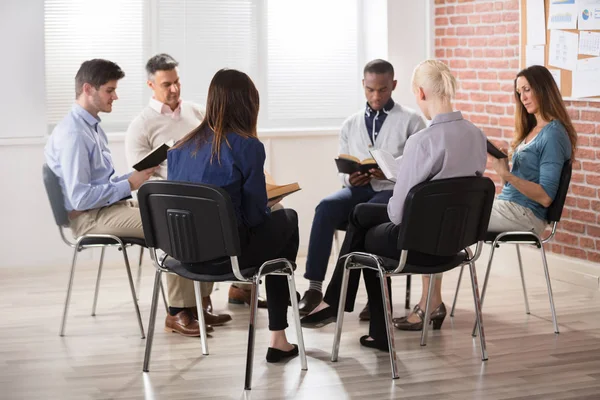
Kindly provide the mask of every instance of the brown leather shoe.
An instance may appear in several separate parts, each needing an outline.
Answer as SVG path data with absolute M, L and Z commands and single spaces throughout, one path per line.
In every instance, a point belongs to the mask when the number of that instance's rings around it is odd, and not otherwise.
M 205 323 L 210 326 L 220 326 L 232 320 L 231 315 L 227 314 L 214 314 L 204 309 L 203 312 Z M 197 307 L 191 307 L 189 309 L 195 319 L 198 319 Z
M 368 301 L 367 303 L 363 309 L 359 314 L 359 320 L 362 321 L 369 321 L 370 319 L 370 313 Z
M 228 299 L 229 304 L 246 304 L 250 305 L 251 301 L 251 290 L 246 290 L 242 288 L 234 287 L 236 286 L 231 285 L 229 290 Z M 265 299 L 259 296 L 258 301 L 258 308 L 267 308 L 267 303 Z
M 199 325 L 197 319 L 194 318 L 189 310 L 185 309 L 180 312 L 174 316 L 168 314 L 165 321 L 165 331 L 178 333 L 184 336 L 193 337 L 201 336 L 200 335 Z M 215 329 L 211 326 L 207 326 L 207 332 L 211 332 Z

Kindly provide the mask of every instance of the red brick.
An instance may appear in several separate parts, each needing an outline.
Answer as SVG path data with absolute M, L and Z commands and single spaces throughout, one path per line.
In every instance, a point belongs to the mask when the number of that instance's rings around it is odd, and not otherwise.
M 493 26 L 479 26 L 475 28 L 475 31 L 476 35 L 483 36 L 490 36 L 494 34 L 494 31 Z
M 512 24 L 508 24 L 507 27 L 507 33 L 513 33 L 517 34 L 520 32 L 519 29 L 519 25 L 518 23 L 514 23 Z M 511 39 L 511 44 L 517 44 L 519 43 L 519 39 L 518 35 L 516 35 L 510 38 L 512 39 L 516 39 L 516 43 L 514 43 Z
M 567 111 L 572 120 L 578 120 L 580 117 L 579 110 L 571 108 L 570 107 Z
M 505 108 L 500 106 L 492 105 L 487 105 L 485 109 L 487 113 L 491 114 L 500 115 L 504 115 L 505 113 Z
M 435 10 L 435 15 L 445 15 L 446 13 L 446 8 L 442 7 L 437 7 Z
M 597 187 L 600 187 L 600 176 L 598 175 L 586 175 L 586 182 L 591 185 L 593 185 Z
M 500 71 L 499 74 L 499 79 L 502 80 L 507 80 L 514 81 L 516 75 L 517 74 L 511 71 Z
M 588 186 L 584 186 L 573 184 L 571 184 L 571 189 L 573 193 L 580 196 L 596 198 L 596 190 L 593 188 Z
M 475 71 L 471 70 L 459 70 L 461 71 L 457 71 L 455 75 L 459 81 L 462 80 L 475 79 L 477 78 L 477 74 Z M 458 48 L 457 51 L 459 50 Z
M 435 26 L 445 26 L 449 24 L 449 21 L 447 17 L 436 17 L 435 20 Z
M 459 14 L 468 14 L 473 13 L 474 9 L 473 4 L 464 4 L 456 6 L 456 13 Z
M 573 125 L 578 134 L 583 134 L 581 133 L 593 134 L 595 129 L 595 124 L 581 123 L 574 122 Z
M 469 100 L 469 95 L 467 93 L 461 92 L 457 92 L 455 98 L 457 100 L 461 100 L 465 101 Z
M 491 3 L 480 3 L 475 5 L 475 11 L 478 12 L 486 12 L 493 11 L 494 7 L 495 6 Z
M 485 104 L 480 103 L 476 103 L 475 105 L 474 103 L 474 111 L 477 113 L 484 113 L 485 111 Z
M 467 61 L 466 61 L 462 59 L 451 59 L 450 62 L 449 66 L 454 69 L 463 68 L 467 68 Z
M 484 93 L 471 93 L 470 97 L 471 99 L 471 100 L 479 102 L 488 102 L 489 100 L 489 95 Z
M 509 68 L 517 70 L 520 66 L 520 64 L 518 59 L 511 59 L 509 63 Z
M 473 56 L 476 58 L 483 58 L 484 50 L 485 49 L 480 48 L 477 48 L 473 49 Z
M 498 75 L 497 74 L 496 72 L 490 71 L 479 71 L 478 70 L 477 75 L 479 79 L 496 80 Z
M 477 70 L 482 69 L 486 69 L 487 67 L 487 62 L 484 60 L 469 60 L 468 65 L 470 69 L 475 69 Z
M 447 28 L 446 29 L 446 35 L 449 36 L 455 36 L 456 34 L 456 27 L 449 27 Z
M 596 252 L 592 252 L 590 251 L 588 252 L 587 253 L 587 258 L 588 260 L 593 262 L 600 263 L 600 253 Z
M 502 94 L 492 94 L 491 97 L 491 102 L 499 104 L 501 103 L 504 104 L 509 104 L 511 100 L 511 96 L 510 95 Z
M 482 89 L 485 91 L 498 91 L 502 88 L 501 87 L 500 83 L 496 82 L 485 82 L 483 83 L 482 84 Z
M 570 221 L 561 221 L 560 224 L 561 228 L 571 232 L 580 233 L 584 233 L 585 231 L 585 227 L 582 223 Z
M 501 120 L 499 121 L 500 125 L 500 126 L 507 127 L 514 127 L 515 122 L 513 117 L 504 117 L 499 119 Z
M 591 141 L 589 136 L 580 134 L 579 136 L 578 134 L 577 145 L 580 146 L 590 146 Z
M 504 69 L 509 68 L 509 64 L 508 60 L 491 60 L 487 63 L 490 68 L 497 69 Z M 512 91 L 512 86 L 511 89 Z
M 473 104 L 471 103 L 460 103 L 456 102 L 455 105 L 456 109 L 462 111 L 463 113 L 465 112 L 469 112 L 473 111 Z
M 563 232 L 557 232 L 555 238 L 557 242 L 574 246 L 578 246 L 578 237 L 575 235 Z
M 588 107 L 595 108 L 600 108 L 600 102 L 589 102 L 588 105 Z
M 583 173 L 579 172 L 574 172 L 572 173 L 571 182 L 574 183 L 584 183 L 585 181 L 585 176 Z
M 435 0 L 435 4 L 438 5 L 440 5 L 445 4 L 445 0 Z
M 600 137 L 596 136 L 592 137 L 591 136 L 590 145 L 597 148 L 600 148 Z M 579 135 L 578 142 L 578 144 L 581 143 L 581 135 Z M 598 156 L 597 157 L 598 159 Z
M 461 25 L 468 24 L 468 17 L 466 16 L 452 16 L 454 17 L 450 17 L 450 23 L 453 25 Z
M 600 201 L 592 200 L 591 203 L 591 209 L 599 213 L 600 213 Z
M 518 10 L 519 8 L 519 0 L 512 0 L 504 3 L 504 10 Z
M 435 31 L 435 36 L 444 36 L 446 32 L 446 28 L 436 28 Z
M 580 101 L 571 101 L 570 104 L 571 106 L 576 107 L 583 108 L 588 106 L 588 102 Z
M 468 45 L 470 46 L 477 47 L 483 47 L 487 46 L 487 38 L 470 38 L 468 41 Z
M 495 10 L 499 11 L 503 10 L 504 3 L 501 1 L 496 1 L 494 5 Z
M 451 49 L 446 49 L 446 57 L 451 58 L 453 57 L 453 50 Z
M 506 141 L 500 140 L 501 136 L 501 129 L 497 128 L 487 127 L 483 127 L 483 130 L 485 134 L 488 138 L 496 138 L 498 139 L 493 142 L 499 142 L 504 146 L 508 146 L 508 144 Z
M 517 55 L 517 53 L 515 49 L 513 48 L 505 48 L 503 51 L 504 58 L 505 57 L 509 58 L 516 57 Z
M 476 125 L 479 124 L 488 124 L 489 122 L 489 116 L 485 115 L 474 115 L 470 117 L 470 121 L 474 124 Z
M 506 30 L 507 30 L 505 25 L 495 25 L 494 28 L 494 33 L 495 35 L 506 34 Z
M 457 38 L 451 38 L 445 37 L 441 39 L 441 45 L 444 47 L 457 47 L 459 42 Z
M 557 244 L 551 244 L 550 248 L 553 253 L 561 254 L 562 252 L 562 246 L 561 246 Z
M 459 82 L 459 87 L 463 90 L 471 91 L 475 91 L 480 90 L 481 86 L 479 83 L 470 81 L 461 81 L 463 82 Z
M 479 24 L 481 21 L 481 16 L 479 15 L 469 15 L 468 20 L 469 20 L 469 24 Z
M 587 235 L 597 238 L 600 237 L 600 226 L 596 225 L 587 225 L 586 227 L 586 231 Z
M 505 36 L 493 36 L 489 38 L 488 42 L 489 46 L 496 47 L 503 47 L 507 46 L 508 40 Z M 513 50 L 511 49 L 503 49 L 506 50 Z M 493 35 L 493 31 L 492 33 L 489 35 Z
M 585 161 L 584 163 L 583 161 L 583 170 L 590 172 L 600 173 L 600 163 L 596 162 L 589 162 Z M 576 164 L 576 163 L 575 162 L 573 167 L 575 170 Z
M 519 35 L 516 34 L 508 37 L 509 43 L 509 45 L 514 46 L 518 46 L 520 43 L 520 39 Z M 518 29 L 514 30 L 512 30 L 516 28 L 511 28 L 506 30 L 508 34 L 509 33 L 518 33 Z M 516 70 L 515 73 L 517 72 Z
M 436 58 L 444 57 L 445 53 L 445 49 L 437 49 L 436 48 L 435 53 Z
M 577 201 L 577 207 L 580 209 L 589 209 L 591 204 L 590 200 L 586 199 L 578 198 Z
M 485 57 L 490 58 L 500 58 L 504 57 L 504 54 L 503 49 L 499 49 L 497 48 L 495 49 L 489 48 L 485 50 Z
M 563 251 L 564 254 L 571 257 L 574 257 L 582 259 L 587 259 L 585 251 L 581 249 L 572 247 L 564 246 Z
M 587 211 L 575 210 L 571 210 L 571 218 L 578 221 L 587 222 L 595 222 L 596 220 L 596 213 Z
M 579 243 L 580 247 L 581 247 L 594 250 L 596 249 L 595 243 L 593 239 L 583 237 L 579 239 Z
M 600 122 L 600 111 L 588 111 L 582 110 L 581 113 L 581 119 L 585 121 L 589 121 Z
M 585 148 L 579 147 L 577 150 L 577 157 L 578 159 L 582 159 L 595 160 L 595 151 L 592 149 Z
M 494 14 L 485 14 L 481 16 L 481 22 L 484 23 L 492 24 L 493 23 L 497 23 L 501 22 L 502 19 L 501 14 L 497 13 L 492 13 Z

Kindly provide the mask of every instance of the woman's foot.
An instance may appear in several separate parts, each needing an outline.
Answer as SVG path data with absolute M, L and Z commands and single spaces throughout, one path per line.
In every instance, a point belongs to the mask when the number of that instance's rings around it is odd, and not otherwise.
M 266 361 L 270 363 L 275 363 L 287 359 L 297 356 L 299 353 L 297 344 L 287 344 L 292 347 L 288 350 L 283 350 L 271 347 L 269 347 L 267 353 L 266 357 Z
M 425 312 L 417 303 L 414 308 L 412 313 L 407 317 L 395 318 L 393 319 L 393 323 L 396 328 L 400 330 L 413 331 L 419 331 L 423 329 L 423 323 Z M 440 329 L 447 313 L 444 303 L 442 302 L 430 313 L 430 322 L 433 326 L 434 331 Z
M 389 347 L 387 343 L 384 343 L 376 341 L 368 335 L 365 335 L 360 338 L 360 344 L 363 346 L 376 349 L 387 352 L 389 351 Z
M 336 321 L 336 313 L 334 309 L 322 301 L 313 312 L 306 316 L 301 319 L 301 326 L 305 328 L 320 328 L 331 323 Z

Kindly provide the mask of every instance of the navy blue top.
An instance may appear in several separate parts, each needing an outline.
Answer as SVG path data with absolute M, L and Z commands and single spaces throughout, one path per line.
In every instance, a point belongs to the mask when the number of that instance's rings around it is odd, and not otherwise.
M 367 102 L 365 112 L 365 122 L 371 143 L 374 144 L 375 140 L 376 139 L 389 112 L 394 106 L 395 104 L 394 100 L 391 97 L 381 110 L 373 110 Z
M 221 187 L 227 191 L 231 198 L 239 225 L 243 225 L 250 228 L 260 225 L 270 213 L 267 204 L 266 182 L 264 173 L 265 153 L 264 145 L 256 138 L 245 138 L 235 133 L 226 134 L 227 141 L 222 142 L 220 147 L 220 163 L 215 154 L 211 162 L 212 142 L 214 138 L 214 134 L 211 130 L 205 140 L 201 138 L 201 145 L 197 149 L 197 142 L 192 140 L 180 148 L 171 149 L 168 153 L 168 180 L 184 182 L 211 184 Z
M 566 130 L 559 120 L 554 120 L 544 126 L 541 130 L 528 144 L 521 143 L 515 150 L 512 160 L 513 164 L 511 173 L 519 178 L 539 184 L 553 201 L 557 192 L 563 165 L 571 156 L 571 144 Z M 547 210 L 544 206 L 527 197 L 507 182 L 498 198 L 499 199 L 514 202 L 532 210 L 538 219 L 546 220 Z

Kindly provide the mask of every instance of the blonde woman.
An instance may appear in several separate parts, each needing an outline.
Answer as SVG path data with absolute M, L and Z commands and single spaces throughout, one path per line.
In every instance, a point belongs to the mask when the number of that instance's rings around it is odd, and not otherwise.
M 340 255 L 356 251 L 364 251 L 398 259 L 400 253 L 396 245 L 406 196 L 412 187 L 427 180 L 482 175 L 486 165 L 486 138 L 480 130 L 463 118 L 460 112 L 453 111 L 452 100 L 455 93 L 456 81 L 446 65 L 436 60 L 427 60 L 418 65 L 413 72 L 412 88 L 418 105 L 425 117 L 432 121 L 429 127 L 412 136 L 407 140 L 403 156 L 397 160 L 398 174 L 392 197 L 387 206 L 364 204 L 357 206 L 350 218 L 349 227 Z M 360 341 L 363 346 L 388 351 L 388 347 L 381 290 L 375 271 L 364 269 L 363 273 L 368 295 L 371 316 L 369 334 L 361 337 Z M 321 303 L 315 313 L 304 318 L 312 317 L 314 321 L 305 322 L 305 326 L 320 326 L 335 320 L 336 306 Z M 440 327 L 445 315 L 445 309 L 440 300 L 434 312 L 436 327 Z M 332 285 L 340 286 L 343 272 L 343 262 L 338 262 L 329 290 Z M 426 255 L 417 255 L 419 259 L 409 257 L 409 263 L 437 262 Z M 423 297 L 413 312 L 419 315 L 426 306 Z M 351 270 L 351 279 L 358 279 L 359 270 Z M 424 278 L 424 287 L 428 286 L 428 279 Z

